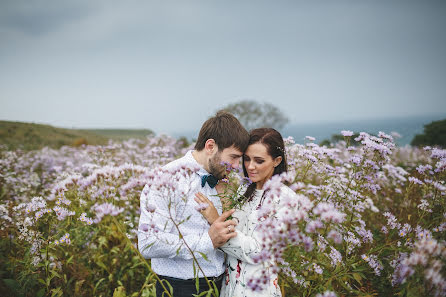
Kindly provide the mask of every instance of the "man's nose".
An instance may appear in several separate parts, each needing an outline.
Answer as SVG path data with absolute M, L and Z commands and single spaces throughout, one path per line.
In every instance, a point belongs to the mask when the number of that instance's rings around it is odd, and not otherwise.
M 235 160 L 237 161 L 233 161 L 231 164 L 232 168 L 237 169 L 239 167 L 240 161 L 241 160 Z

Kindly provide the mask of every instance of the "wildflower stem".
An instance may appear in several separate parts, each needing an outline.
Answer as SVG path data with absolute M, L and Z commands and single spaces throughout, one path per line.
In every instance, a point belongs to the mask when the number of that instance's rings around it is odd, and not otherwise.
M 131 248 L 142 260 L 145 265 L 149 270 L 152 274 L 153 273 L 157 280 L 161 285 L 164 290 L 169 297 L 173 297 L 163 283 L 157 274 L 153 271 L 151 267 L 147 262 L 146 260 L 141 254 L 122 230 L 121 225 L 116 219 L 115 217 L 112 217 L 114 223 L 117 228 L 119 233 L 124 237 Z M 145 285 L 144 283 L 143 288 Z
M 178 225 L 173 218 L 171 212 L 169 211 L 170 218 L 173 224 L 177 230 L 179 235 L 179 238 L 183 239 L 183 242 L 190 253 L 199 270 L 202 274 L 208 285 L 211 290 L 212 288 L 212 287 L 209 281 L 199 263 L 193 251 L 184 239 L 184 237 L 181 232 Z M 212 290 L 212 294 L 216 297 L 218 297 L 217 293 Z

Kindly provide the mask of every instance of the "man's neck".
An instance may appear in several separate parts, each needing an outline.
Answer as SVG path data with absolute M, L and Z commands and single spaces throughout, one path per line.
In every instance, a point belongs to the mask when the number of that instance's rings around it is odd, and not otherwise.
M 194 150 L 193 152 L 192 150 L 192 155 L 199 165 L 200 165 L 207 171 L 209 171 L 207 159 L 207 156 L 204 150 L 200 151 Z
M 209 172 L 208 161 L 207 163 L 208 158 L 205 152 L 203 151 L 198 151 L 194 150 L 193 152 L 192 150 L 192 155 L 197 162 L 199 164 L 207 171 Z M 216 186 L 217 193 L 223 193 L 227 185 L 228 184 L 222 183 L 219 180 L 219 182 Z

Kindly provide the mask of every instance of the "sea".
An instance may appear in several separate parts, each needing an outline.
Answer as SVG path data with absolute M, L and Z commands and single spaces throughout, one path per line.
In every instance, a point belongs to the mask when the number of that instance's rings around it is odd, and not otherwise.
M 292 123 L 288 124 L 283 128 L 279 130 L 284 137 L 292 136 L 296 143 L 304 144 L 306 136 L 310 136 L 315 138 L 315 143 L 319 143 L 325 140 L 330 140 L 332 135 L 336 134 L 340 134 L 342 130 L 349 130 L 355 132 L 365 132 L 376 135 L 381 131 L 388 134 L 395 132 L 402 136 L 394 139 L 395 143 L 399 146 L 409 145 L 416 134 L 422 134 L 424 130 L 424 125 L 428 124 L 434 121 L 446 119 L 446 113 L 439 113 L 441 114 L 402 117 L 366 119 L 360 120 L 354 120 L 312 123 Z M 186 131 L 175 133 L 173 137 L 179 137 L 183 136 L 192 141 L 198 136 L 198 130 L 196 131 Z

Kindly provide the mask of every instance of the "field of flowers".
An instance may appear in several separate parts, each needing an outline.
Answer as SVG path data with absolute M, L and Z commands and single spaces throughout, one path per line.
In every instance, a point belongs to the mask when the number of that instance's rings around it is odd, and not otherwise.
M 446 296 L 446 200 L 446 150 L 434 148 L 395 147 L 392 136 L 382 133 L 375 137 L 362 132 L 357 139 L 362 145 L 350 146 L 351 131 L 342 131 L 346 139 L 332 147 L 318 146 L 310 136 L 304 145 L 297 144 L 290 138 L 286 138 L 289 173 L 272 179 L 267 185 L 271 199 L 267 199 L 260 210 L 263 251 L 257 261 L 273 260 L 275 264 L 268 268 L 280 271 L 279 283 L 285 296 Z M 182 143 L 166 136 L 112 143 L 105 146 L 63 147 L 57 150 L 47 148 L 37 151 L 0 151 L 0 296 L 153 296 L 156 277 L 150 270 L 149 262 L 142 258 L 136 246 L 139 215 L 139 196 L 145 184 L 153 182 L 155 169 L 185 153 Z M 286 182 L 298 195 L 298 199 L 283 197 L 278 201 L 272 198 L 279 182 Z M 268 276 L 265 272 L 260 279 L 251 280 L 250 287 L 259 291 Z

